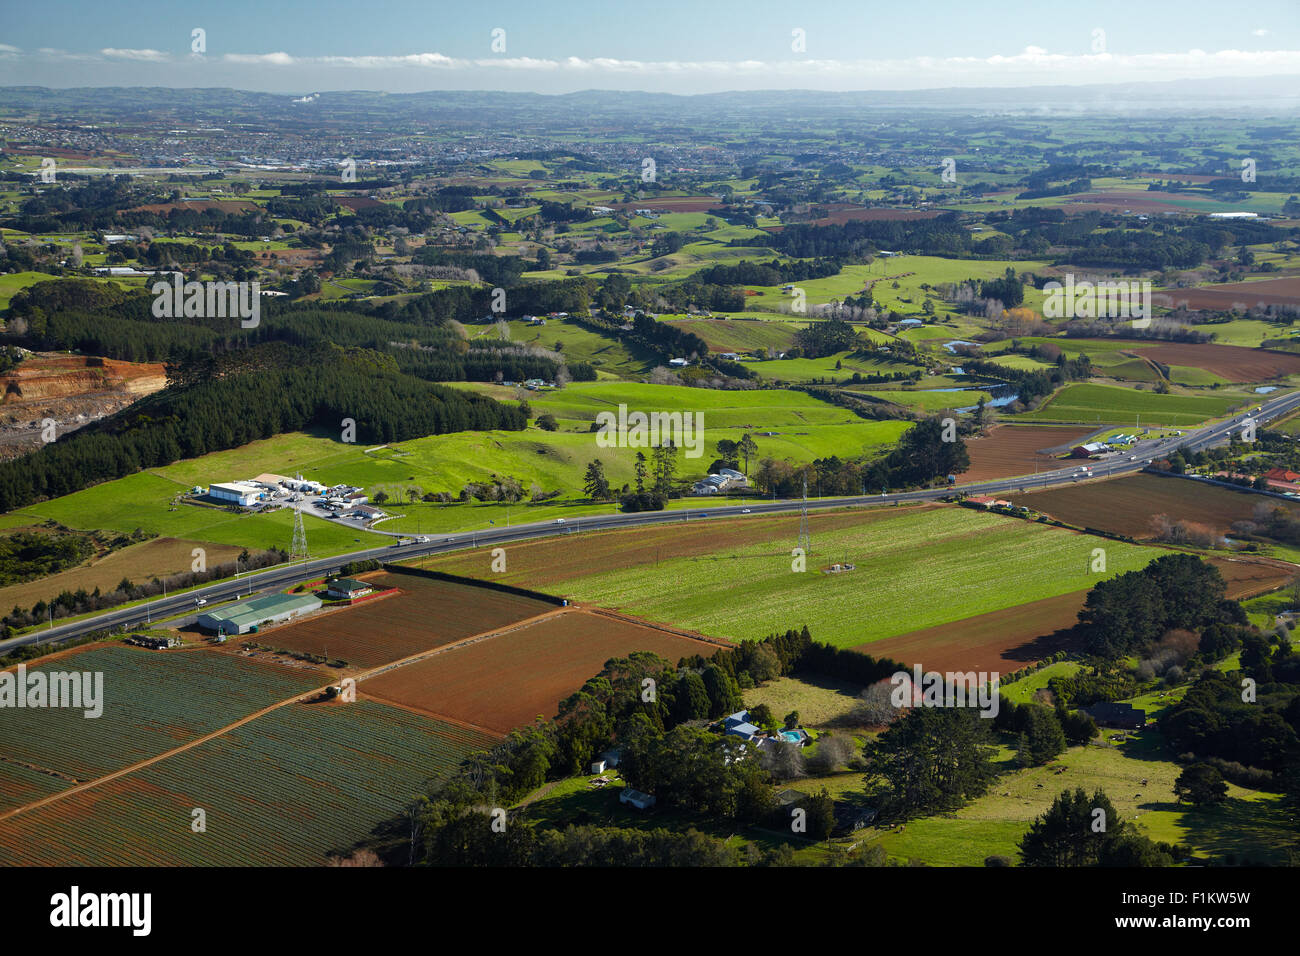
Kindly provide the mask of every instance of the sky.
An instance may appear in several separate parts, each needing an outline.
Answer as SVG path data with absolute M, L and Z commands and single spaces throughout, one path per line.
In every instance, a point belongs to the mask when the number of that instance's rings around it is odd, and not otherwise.
M 888 0 L 507 0 L 373 0 L 224 0 L 220 3 L 191 0 L 7 0 L 0 8 L 0 86 L 120 86 L 223 87 L 281 93 L 357 90 L 400 92 L 463 89 L 563 93 L 589 89 L 634 90 L 687 94 L 756 89 L 873 90 L 1070 85 L 1198 78 L 1282 76 L 1300 79 L 1300 0 L 1135 0 L 1071 3 L 1060 0 Z

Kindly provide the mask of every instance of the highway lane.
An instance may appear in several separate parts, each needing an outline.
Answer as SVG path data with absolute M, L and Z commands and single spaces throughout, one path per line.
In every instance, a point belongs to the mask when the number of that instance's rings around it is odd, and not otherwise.
M 368 559 L 398 561 L 471 548 L 499 545 L 542 537 L 748 515 L 799 511 L 801 501 L 747 499 L 733 506 L 710 507 L 706 512 L 686 509 L 657 512 L 587 516 L 450 534 L 426 535 L 409 544 L 384 546 L 267 569 L 132 607 L 120 609 L 0 642 L 0 654 L 26 644 L 57 642 L 99 630 L 129 628 L 190 612 L 186 620 L 193 620 L 199 598 L 210 606 L 235 598 L 267 593 L 337 572 L 345 563 Z M 1246 413 L 1175 437 L 1138 442 L 1128 454 L 1112 459 L 1081 463 L 1026 476 L 914 491 L 809 500 L 809 510 L 869 504 L 874 505 L 935 500 L 958 491 L 970 494 L 998 494 L 1068 484 L 1089 478 L 1112 477 L 1141 470 L 1149 460 L 1162 457 L 1181 447 L 1197 451 L 1227 442 L 1232 433 L 1240 435 L 1252 417 L 1258 426 L 1300 408 L 1300 391 L 1259 402 L 1259 413 Z M 1081 474 L 1084 463 L 1091 471 Z

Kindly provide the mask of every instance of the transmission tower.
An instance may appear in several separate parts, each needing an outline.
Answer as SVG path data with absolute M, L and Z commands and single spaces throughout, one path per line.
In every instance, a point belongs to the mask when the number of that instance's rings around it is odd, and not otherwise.
M 304 524 L 301 509 L 295 509 L 295 523 L 292 543 L 288 560 L 293 561 L 300 558 L 305 559 L 309 556 L 308 551 Z
M 806 473 L 803 479 L 803 489 L 801 509 L 801 517 L 798 546 L 806 556 L 811 554 L 811 540 L 807 504 L 807 478 Z

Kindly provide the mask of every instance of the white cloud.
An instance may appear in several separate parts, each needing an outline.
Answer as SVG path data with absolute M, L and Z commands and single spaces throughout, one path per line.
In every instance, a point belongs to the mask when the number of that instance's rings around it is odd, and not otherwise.
M 0 54 L 9 54 L 20 53 L 22 52 L 21 48 L 6 44 L 0 43 Z
M 224 54 L 224 59 L 229 62 L 243 64 L 262 64 L 284 66 L 311 62 L 310 60 L 294 58 L 284 51 L 264 54 L 244 54 L 230 53 Z
M 99 51 L 102 55 L 110 58 L 152 62 L 161 62 L 170 59 L 169 53 L 151 49 L 137 49 L 105 48 Z
M 1270 31 L 1265 28 L 1258 28 L 1252 31 L 1252 35 L 1258 37 L 1263 37 L 1269 35 Z

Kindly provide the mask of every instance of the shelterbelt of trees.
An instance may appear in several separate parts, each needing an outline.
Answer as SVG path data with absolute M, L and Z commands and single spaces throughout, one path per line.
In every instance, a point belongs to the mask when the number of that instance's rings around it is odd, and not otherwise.
M 1300 229 L 1279 227 L 1266 222 L 1192 220 L 1176 222 L 1151 221 L 1138 226 L 1118 216 L 1097 212 L 1066 215 L 1064 210 L 1031 208 L 1008 213 L 992 213 L 985 220 L 1011 236 L 1011 240 L 977 239 L 954 213 L 919 221 L 853 221 L 835 225 L 792 224 L 769 236 L 743 239 L 744 245 L 765 244 L 789 256 L 857 261 L 882 249 L 959 258 L 1003 258 L 1016 249 L 1038 258 L 1063 247 L 1066 251 L 1055 257 L 1057 264 L 1149 269 L 1192 268 L 1236 245 L 1278 242 L 1300 234 Z
M 344 418 L 355 421 L 357 442 L 390 442 L 461 430 L 524 429 L 527 420 L 523 411 L 482 396 L 427 383 L 401 372 L 392 357 L 364 349 L 322 345 L 297 347 L 282 343 L 265 343 L 190 366 L 182 380 L 112 416 L 106 418 L 18 460 L 0 464 L 0 511 L 6 512 L 43 498 L 62 496 L 101 481 L 123 477 L 137 471 L 240 446 L 285 432 L 314 428 L 339 429 Z

